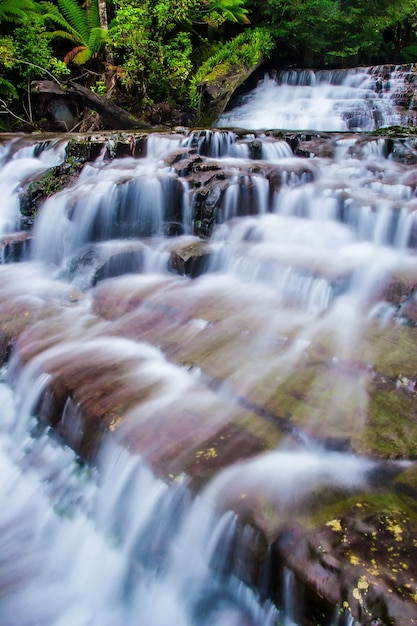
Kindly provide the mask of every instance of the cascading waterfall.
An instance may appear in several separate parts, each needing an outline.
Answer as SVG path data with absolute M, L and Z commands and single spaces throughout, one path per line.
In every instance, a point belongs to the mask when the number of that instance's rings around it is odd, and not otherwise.
M 251 131 L 271 127 L 311 128 L 320 110 L 317 130 L 367 129 L 403 120 L 392 101 L 409 69 L 364 68 L 340 72 L 291 71 L 264 80 L 239 108 L 223 114 L 220 125 L 250 126 L 251 132 L 220 130 L 149 134 L 138 157 L 111 158 L 110 145 L 65 188 L 45 200 L 36 219 L 33 250 L 18 263 L 0 264 L 0 348 L 10 335 L 13 345 L 0 385 L 0 623 L 6 626 L 127 626 L 146 623 L 152 626 L 302 626 L 306 600 L 292 567 L 279 561 L 275 587 L 268 579 L 268 567 L 277 568 L 276 537 L 317 512 L 317 504 L 373 491 L 373 476 L 410 467 L 406 460 L 387 464 L 344 444 L 365 438 L 372 380 L 382 387 L 388 377 L 374 363 L 382 350 L 370 342 L 386 328 L 413 328 L 414 290 L 394 302 L 389 290 L 395 280 L 411 281 L 417 273 L 415 216 L 417 180 L 408 161 L 397 157 L 398 149 L 413 150 L 384 138 L 337 134 L 332 137 L 303 133 L 287 141 L 282 134 Z M 0 225 L 3 235 L 20 229 L 19 197 L 51 167 L 64 161 L 66 140 L 37 142 L 5 141 L 0 147 L 0 184 L 5 200 Z M 356 624 L 349 602 L 327 608 L 321 619 L 329 626 Z M 184 265 L 194 247 L 208 257 L 194 279 Z M 392 384 L 402 391 L 414 393 L 414 380 L 401 371 Z M 327 579 L 337 569 L 319 545 Z M 369 581 L 357 577 L 356 596 L 362 599 Z M 194 235 L 205 221 L 211 237 L 205 241 Z M 279 107 L 272 111 L 270 98 L 279 97 Z
M 66 142 L 58 141 L 45 144 L 37 144 L 14 149 L 13 140 L 4 150 L 0 162 L 3 166 L 0 175 L 0 192 L 2 200 L 2 208 L 0 212 L 0 234 L 11 232 L 18 228 L 20 216 L 19 210 L 20 206 L 18 192 L 21 186 L 30 181 L 32 177 L 37 176 L 53 166 L 60 164 L 64 160 Z
M 273 76 L 266 75 L 255 90 L 242 97 L 237 107 L 222 114 L 217 123 L 218 127 L 232 127 L 256 129 L 267 129 L 271 128 L 295 130 L 344 131 L 372 131 L 380 127 L 389 126 L 414 124 L 414 118 L 410 111 L 401 111 L 393 106 L 400 94 L 407 91 L 407 81 L 412 72 L 412 67 L 377 66 L 350 70 L 323 71 L 301 70 L 285 70 Z
M 10 391 L 3 384 L 1 389 L 4 420 L 1 427 L 2 457 L 0 491 L 3 502 L 8 501 L 10 506 L 3 510 L 0 575 L 2 595 L 0 618 L 3 623 L 32 624 L 34 616 L 41 624 L 80 625 L 135 624 L 144 620 L 159 626 L 175 623 L 205 625 L 211 623 L 273 626 L 280 615 L 270 603 L 261 604 L 252 589 L 239 580 L 239 564 L 251 541 L 252 530 L 240 526 L 235 514 L 215 511 L 215 506 L 226 507 L 225 495 L 237 481 L 244 489 L 259 492 L 269 472 L 287 470 L 287 478 L 273 485 L 274 498 L 288 509 L 293 498 L 291 481 L 297 484 L 300 477 L 308 478 L 309 485 L 322 482 L 360 484 L 371 465 L 341 454 L 301 453 L 276 453 L 220 477 L 205 493 L 192 502 L 187 484 L 179 479 L 170 486 L 155 478 L 139 457 L 130 455 L 125 448 L 111 445 L 103 449 L 97 472 L 79 464 L 73 452 L 53 439 L 47 431 L 36 432 L 36 422 L 30 411 L 36 401 L 35 394 L 20 407 L 19 421 L 33 434 L 29 439 L 24 429 L 11 442 L 8 432 L 16 433 L 13 424 L 16 416 Z M 40 394 L 42 382 L 33 385 Z M 338 475 L 333 475 L 335 462 L 339 468 Z

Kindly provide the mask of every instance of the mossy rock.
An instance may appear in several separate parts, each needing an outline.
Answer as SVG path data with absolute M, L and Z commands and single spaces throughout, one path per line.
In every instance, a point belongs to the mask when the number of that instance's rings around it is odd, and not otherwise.
M 82 170 L 83 162 L 79 161 L 71 156 L 66 158 L 62 164 L 49 169 L 43 174 L 41 178 L 29 184 L 27 188 L 20 194 L 20 211 L 25 219 L 25 224 L 28 224 L 28 218 L 35 219 L 42 204 L 48 197 L 64 189 L 76 179 Z
M 234 65 L 225 61 L 215 67 L 204 79 L 198 86 L 202 97 L 202 103 L 201 110 L 204 111 L 199 122 L 205 125 L 211 125 L 224 111 L 231 97 L 238 87 L 244 83 L 247 79 L 259 66 L 262 60 L 262 54 L 259 54 L 258 61 L 252 65 L 248 66 L 244 61 L 239 65 Z

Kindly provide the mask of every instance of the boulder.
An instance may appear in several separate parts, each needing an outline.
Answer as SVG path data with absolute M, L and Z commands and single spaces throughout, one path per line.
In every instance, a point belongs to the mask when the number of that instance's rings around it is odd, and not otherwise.
M 263 59 L 261 52 L 257 62 L 251 65 L 242 62 L 240 65 L 234 65 L 227 61 L 224 61 L 213 69 L 198 86 L 202 99 L 202 104 L 201 109 L 203 112 L 201 121 L 205 124 L 212 124 L 224 111 L 230 99 L 239 86 L 241 86 L 260 65 Z

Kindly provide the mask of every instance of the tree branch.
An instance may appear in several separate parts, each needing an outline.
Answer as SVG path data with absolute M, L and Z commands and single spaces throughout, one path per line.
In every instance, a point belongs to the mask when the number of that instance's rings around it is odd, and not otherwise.
M 74 101 L 95 111 L 101 115 L 106 121 L 109 127 L 114 130 L 135 129 L 149 129 L 152 127 L 142 120 L 138 119 L 111 101 L 72 81 L 61 85 L 46 80 L 44 81 L 34 81 L 31 83 L 32 91 L 39 94 L 45 94 L 50 96 Z

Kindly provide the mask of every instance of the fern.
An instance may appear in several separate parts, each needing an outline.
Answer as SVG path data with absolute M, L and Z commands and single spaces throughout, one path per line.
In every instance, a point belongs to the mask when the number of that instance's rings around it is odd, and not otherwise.
M 82 9 L 76 0 L 57 0 L 58 6 L 62 14 L 67 21 L 67 22 L 80 36 L 84 43 L 88 41 L 89 33 L 88 16 L 88 12 Z
M 56 6 L 48 2 L 43 2 L 41 7 L 46 11 L 43 15 L 43 18 L 46 23 L 51 22 L 60 27 L 61 29 L 50 32 L 46 32 L 44 35 L 50 38 L 54 38 L 59 37 L 70 40 L 77 43 L 85 44 L 85 41 L 81 35 L 64 17 Z
M 209 14 L 206 19 L 209 24 L 214 27 L 226 21 L 230 21 L 245 24 L 249 24 L 250 22 L 247 16 L 248 10 L 243 6 L 246 0 L 211 0 L 209 3 Z
M 76 48 L 72 51 L 70 51 L 75 53 L 72 57 L 72 62 L 76 64 L 77 65 L 83 65 L 89 61 L 92 56 L 91 50 L 89 48 L 84 46 L 79 46 L 81 47 Z
M 98 5 L 98 1 L 96 0 L 90 4 L 90 8 L 87 12 L 87 22 L 89 30 L 92 31 L 93 29 L 100 28 L 100 18 Z
M 92 56 L 96 55 L 104 45 L 106 33 L 100 26 L 99 14 L 97 0 L 93 1 L 87 10 L 82 8 L 78 5 L 77 0 L 57 0 L 57 7 L 50 2 L 41 2 L 44 12 L 43 16 L 46 23 L 50 22 L 59 27 L 59 29 L 48 32 L 44 34 L 51 39 L 60 38 L 68 40 L 76 44 L 64 57 L 65 64 L 72 62 L 78 65 L 82 65 L 88 62 Z
M 0 94 L 1 94 L 10 98 L 18 98 L 18 94 L 16 89 L 14 85 L 8 80 L 0 76 Z
M 36 12 L 37 8 L 35 3 L 31 0 L 0 0 L 0 22 L 20 23 L 24 20 L 28 12 Z
M 105 31 L 99 27 L 95 27 L 90 31 L 90 35 L 88 41 L 88 46 L 91 50 L 92 55 L 96 54 L 100 50 L 104 43 L 106 35 Z

